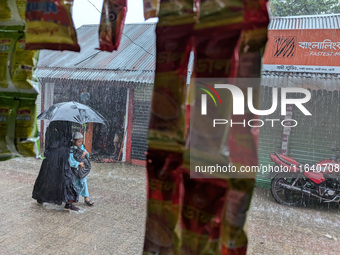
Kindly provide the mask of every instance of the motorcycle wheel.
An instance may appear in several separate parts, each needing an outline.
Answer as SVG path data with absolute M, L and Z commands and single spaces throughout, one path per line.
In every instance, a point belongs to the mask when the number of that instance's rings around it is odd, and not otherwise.
M 273 178 L 271 182 L 271 193 L 274 198 L 278 203 L 283 204 L 289 206 L 297 206 L 302 204 L 303 200 L 303 196 L 302 192 L 298 191 L 290 190 L 281 186 L 281 184 L 285 184 L 290 185 L 296 180 L 297 180 L 294 186 L 294 187 L 301 188 L 303 187 L 303 179 L 295 177 L 287 176 L 287 173 L 277 173 Z

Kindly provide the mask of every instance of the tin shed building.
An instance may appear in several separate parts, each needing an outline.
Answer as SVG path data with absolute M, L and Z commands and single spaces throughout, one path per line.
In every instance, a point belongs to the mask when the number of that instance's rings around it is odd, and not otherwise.
M 148 125 L 149 113 L 155 66 L 155 24 L 149 23 L 142 24 L 125 24 L 119 50 L 111 53 L 98 50 L 98 25 L 86 25 L 77 29 L 78 42 L 82 48 L 80 53 L 65 51 L 41 51 L 36 73 L 41 85 L 41 111 L 46 110 L 51 104 L 72 100 L 89 105 L 101 113 L 108 121 L 107 127 L 98 124 L 90 125 L 89 132 L 94 134 L 86 140 L 92 142 L 86 147 L 90 146 L 91 154 L 106 157 L 111 157 L 114 149 L 113 142 L 115 133 L 120 132 L 121 136 L 125 137 L 123 145 L 123 161 L 139 164 L 144 164 L 146 147 L 147 149 L 146 134 Z M 47 125 L 41 122 L 41 134 L 44 134 Z
M 38 65 L 37 72 L 42 87 L 41 100 L 42 111 L 54 103 L 72 100 L 88 104 L 104 115 L 110 121 L 107 130 L 95 124 L 93 128 L 92 153 L 100 153 L 111 156 L 114 134 L 119 127 L 125 131 L 126 135 L 123 150 L 123 161 L 139 164 L 145 164 L 146 138 L 155 65 L 155 24 L 146 23 L 142 24 L 129 24 L 125 25 L 119 51 L 110 53 L 98 51 L 98 27 L 93 25 L 82 26 L 77 30 L 81 53 L 49 51 L 42 51 Z M 261 128 L 259 140 L 259 165 L 271 165 L 269 154 L 275 152 L 283 153 L 302 162 L 313 162 L 329 157 L 333 146 L 340 146 L 340 42 L 340 15 L 316 15 L 272 18 L 269 27 L 267 48 L 263 59 L 262 86 L 262 109 L 269 109 L 271 105 L 272 89 L 290 86 L 309 89 L 312 97 L 305 106 L 313 115 L 306 116 L 296 107 L 287 107 L 287 116 L 281 116 L 279 110 L 266 118 L 283 120 L 291 118 L 298 122 L 297 127 L 284 127 L 280 124 L 273 127 L 266 125 Z M 269 182 L 265 175 L 258 175 L 258 184 L 266 186 Z M 41 125 L 42 133 L 45 127 Z
M 259 140 L 259 165 L 269 165 L 274 163 L 270 161 L 269 154 L 274 152 L 283 153 L 303 163 L 312 163 L 332 157 L 331 147 L 340 147 L 340 29 L 340 14 L 332 15 L 302 16 L 272 18 L 269 25 L 268 40 L 263 60 L 262 85 L 262 109 L 269 109 L 271 105 L 272 92 L 274 87 L 281 88 L 286 87 L 305 88 L 311 92 L 311 99 L 304 105 L 312 115 L 306 116 L 295 106 L 287 105 L 287 116 L 281 116 L 279 110 L 266 118 L 283 120 L 294 119 L 298 124 L 294 127 L 284 127 L 280 125 L 273 127 L 267 125 L 261 128 Z M 268 185 L 269 181 L 264 174 L 258 174 L 258 184 Z

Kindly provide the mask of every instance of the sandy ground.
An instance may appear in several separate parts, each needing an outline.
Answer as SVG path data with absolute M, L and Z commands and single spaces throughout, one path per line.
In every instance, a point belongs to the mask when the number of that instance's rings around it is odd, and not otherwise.
M 30 158 L 18 158 L 7 161 L 0 162 L 0 192 L 1 196 L 0 217 L 0 254 L 113 254 L 132 255 L 141 254 L 144 237 L 144 232 L 146 201 L 146 186 L 145 171 L 143 167 L 126 164 L 114 163 L 110 164 L 100 163 L 93 163 L 93 168 L 88 178 L 88 182 L 91 198 L 97 203 L 92 207 L 87 207 L 81 200 L 78 206 L 82 209 L 78 213 L 63 210 L 63 206 L 57 206 L 48 204 L 38 205 L 31 197 L 33 185 L 39 171 L 41 160 Z M 248 229 L 249 243 L 248 254 L 260 255 L 299 254 L 340 254 L 340 212 L 338 208 L 325 206 L 311 206 L 296 208 L 291 208 L 277 204 L 271 197 L 267 190 L 257 188 L 253 197 L 251 209 L 248 216 Z

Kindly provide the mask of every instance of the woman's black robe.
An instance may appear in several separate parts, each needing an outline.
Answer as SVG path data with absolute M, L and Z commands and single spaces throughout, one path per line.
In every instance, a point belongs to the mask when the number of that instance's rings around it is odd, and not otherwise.
M 45 144 L 45 158 L 42 163 L 39 174 L 36 180 L 32 194 L 32 198 L 37 200 L 39 202 L 43 202 L 54 203 L 59 205 L 63 202 L 71 200 L 78 202 L 78 190 L 74 181 L 74 176 L 68 161 L 70 153 L 70 143 L 72 135 L 71 124 L 70 122 L 62 121 L 55 121 L 50 123 L 45 135 L 46 139 Z

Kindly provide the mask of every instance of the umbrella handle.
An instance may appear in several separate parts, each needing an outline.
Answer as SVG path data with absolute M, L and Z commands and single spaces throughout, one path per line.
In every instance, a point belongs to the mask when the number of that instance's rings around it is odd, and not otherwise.
M 86 123 L 83 124 L 84 129 L 84 133 L 83 144 L 85 144 L 86 130 Z

